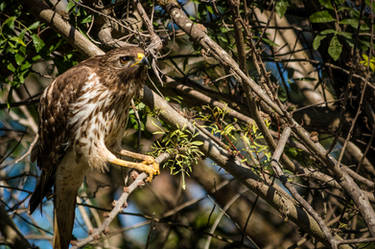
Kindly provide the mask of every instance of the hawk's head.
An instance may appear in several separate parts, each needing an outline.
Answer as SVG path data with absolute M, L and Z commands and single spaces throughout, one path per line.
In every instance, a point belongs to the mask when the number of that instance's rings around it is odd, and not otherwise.
M 138 47 L 125 47 L 121 48 L 117 48 L 112 50 L 108 52 L 101 58 L 100 65 L 104 70 L 108 70 L 112 72 L 117 72 L 115 73 L 121 77 L 119 78 L 125 79 L 130 76 L 137 77 L 138 73 L 142 73 L 144 66 L 144 61 L 146 61 L 145 57 L 144 50 Z

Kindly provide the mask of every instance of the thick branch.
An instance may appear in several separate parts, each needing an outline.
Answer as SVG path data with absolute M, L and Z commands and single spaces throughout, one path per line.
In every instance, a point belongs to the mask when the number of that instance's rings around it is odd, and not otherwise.
M 85 55 L 92 56 L 104 54 L 104 52 L 94 44 L 91 42 L 82 34 L 66 21 L 56 12 L 49 8 L 49 6 L 42 1 L 38 1 L 34 0 L 35 1 L 25 1 L 25 3 L 30 9 L 34 14 L 34 15 L 42 20 L 47 23 L 59 33 L 61 34 L 75 47 L 82 51 Z
M 29 248 L 33 248 L 18 229 L 12 220 L 7 213 L 3 204 L 0 204 L 0 231 L 4 238 L 4 242 L 12 248 L 23 248 L 27 249 Z

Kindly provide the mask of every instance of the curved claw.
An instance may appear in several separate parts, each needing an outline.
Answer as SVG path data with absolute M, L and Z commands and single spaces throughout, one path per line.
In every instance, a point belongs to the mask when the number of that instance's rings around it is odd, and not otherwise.
M 146 171 L 148 172 L 145 172 L 149 175 L 146 180 L 147 182 L 151 182 L 154 175 L 158 175 L 160 174 L 159 165 L 155 160 L 153 157 L 149 156 L 141 163 L 150 166 Z

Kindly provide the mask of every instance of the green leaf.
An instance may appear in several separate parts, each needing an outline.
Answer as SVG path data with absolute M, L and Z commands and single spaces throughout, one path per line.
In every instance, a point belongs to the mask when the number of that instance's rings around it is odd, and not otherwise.
M 349 12 L 353 10 L 354 9 L 346 6 L 337 6 L 337 11 L 340 12 L 345 11 L 349 11 Z
M 1 2 L 0 5 L 0 11 L 3 11 L 5 8 L 5 2 Z
M 346 39 L 345 38 L 345 42 L 352 48 L 354 48 L 354 44 L 352 40 Z
M 90 15 L 86 17 L 81 21 L 81 24 L 90 23 L 92 20 L 92 16 Z
M 334 10 L 332 9 L 334 9 L 332 4 L 330 0 L 319 0 L 320 4 L 324 7 L 328 9 Z
M 274 47 L 278 46 L 278 44 L 269 39 L 268 39 L 264 37 L 262 38 L 263 42 L 264 42 L 270 46 Z
M 15 60 L 17 64 L 17 65 L 21 65 L 25 58 L 24 56 L 18 53 L 18 54 L 15 55 Z
M 369 60 L 368 56 L 366 54 L 362 54 L 362 56 L 364 60 L 360 61 L 360 63 L 367 67 L 369 67 L 373 73 L 375 70 L 375 57 L 373 57 Z
M 19 68 L 23 71 L 31 67 L 32 65 L 29 61 L 25 61 L 21 66 L 21 68 Z
M 340 23 L 341 24 L 349 25 L 355 29 L 357 29 L 359 24 L 359 20 L 355 18 L 351 18 L 347 19 L 343 19 Z M 360 30 L 363 31 L 369 30 L 369 28 L 367 24 L 366 23 L 362 23 L 360 26 Z
M 76 4 L 72 1 L 69 1 L 67 7 L 66 8 L 66 12 L 69 12 L 75 5 Z
M 31 30 L 35 29 L 39 27 L 40 23 L 41 22 L 37 21 L 35 22 L 28 27 L 29 30 Z
M 341 32 L 337 32 L 337 36 L 338 35 L 342 36 L 347 39 L 352 39 L 352 33 L 346 32 L 345 32 L 339 31 Z
M 34 34 L 30 37 L 32 37 L 33 42 L 36 52 L 38 52 L 45 46 L 45 42 L 44 44 L 43 40 L 40 39 L 38 35 Z
M 37 55 L 33 57 L 32 56 L 32 61 L 37 61 L 41 59 L 42 58 L 41 55 Z
M 215 14 L 214 13 L 212 6 L 208 5 L 206 7 L 207 11 L 211 14 Z
M 329 34 L 336 33 L 336 30 L 332 29 L 326 29 L 322 31 L 321 30 L 320 34 L 325 35 Z
M 289 4 L 288 0 L 279 0 L 281 1 L 277 1 L 276 4 L 275 8 L 276 12 L 280 17 L 281 19 L 284 16 L 286 11 L 289 6 Z
M 15 72 L 16 70 L 16 68 L 12 65 L 14 64 L 10 63 L 7 65 L 7 69 L 11 71 L 11 72 Z
M 332 57 L 333 60 L 338 61 L 336 60 L 340 57 L 342 50 L 342 45 L 339 40 L 337 36 L 333 36 L 330 42 L 328 50 L 328 54 Z
M 327 37 L 326 35 L 321 35 L 319 34 L 314 38 L 313 43 L 313 48 L 314 50 L 318 50 L 319 46 L 320 48 L 321 41 Z
M 322 10 L 324 11 L 320 11 L 313 13 L 310 17 L 310 21 L 313 23 L 323 23 L 335 21 L 335 20 L 327 10 Z
M 26 46 L 26 45 L 22 39 L 16 36 L 13 36 L 9 38 L 10 40 L 14 41 L 18 44 L 21 44 L 22 46 Z
M 3 22 L 2 27 L 5 25 L 8 25 L 9 28 L 13 30 L 14 29 L 14 25 L 16 18 L 15 16 L 12 16 L 8 18 Z
M 359 24 L 359 20 L 358 19 L 354 19 L 354 18 L 352 19 L 344 19 L 339 22 L 341 24 L 349 25 L 356 29 L 357 29 Z
M 200 146 L 204 144 L 203 143 L 202 141 L 192 141 L 191 144 L 192 145 Z

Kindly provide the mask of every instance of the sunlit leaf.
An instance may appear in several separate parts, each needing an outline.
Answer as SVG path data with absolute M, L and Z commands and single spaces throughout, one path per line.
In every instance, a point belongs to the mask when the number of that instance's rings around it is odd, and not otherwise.
M 289 6 L 289 4 L 288 0 L 280 0 L 276 2 L 276 6 L 275 7 L 276 12 L 279 16 L 281 18 L 284 16 L 286 11 Z
M 73 3 L 75 2 L 70 0 L 68 3 L 67 8 L 66 6 L 66 11 L 68 12 L 77 4 Z
M 21 44 L 22 46 L 26 46 L 26 45 L 22 39 L 16 36 L 13 36 L 9 38 L 10 40 L 14 41 L 18 44 Z
M 9 63 L 7 66 L 7 70 L 8 68 L 11 72 L 15 72 L 16 70 L 16 69 L 12 63 Z
M 34 34 L 30 37 L 32 37 L 33 42 L 36 52 L 38 52 L 45 46 L 45 42 L 44 44 L 43 40 L 40 39 L 38 35 Z
M 21 65 L 25 58 L 24 56 L 18 53 L 18 54 L 15 55 L 15 60 L 17 64 L 17 65 Z
M 320 11 L 313 13 L 310 17 L 310 21 L 313 23 L 323 23 L 335 21 L 335 20 L 327 10 L 322 10 L 324 11 Z
M 14 25 L 16 18 L 15 16 L 12 16 L 8 18 L 3 22 L 2 26 L 3 26 L 7 25 L 9 28 L 13 30 L 14 29 Z
M 83 24 L 92 22 L 92 16 L 90 15 L 86 17 L 80 22 Z
M 28 27 L 29 30 L 32 30 L 38 28 L 40 26 L 40 22 L 38 21 L 35 22 Z
M 209 13 L 214 14 L 214 12 L 212 6 L 208 5 L 207 4 L 206 8 Z
M 192 145 L 200 146 L 204 144 L 203 143 L 202 141 L 192 141 L 191 144 Z

